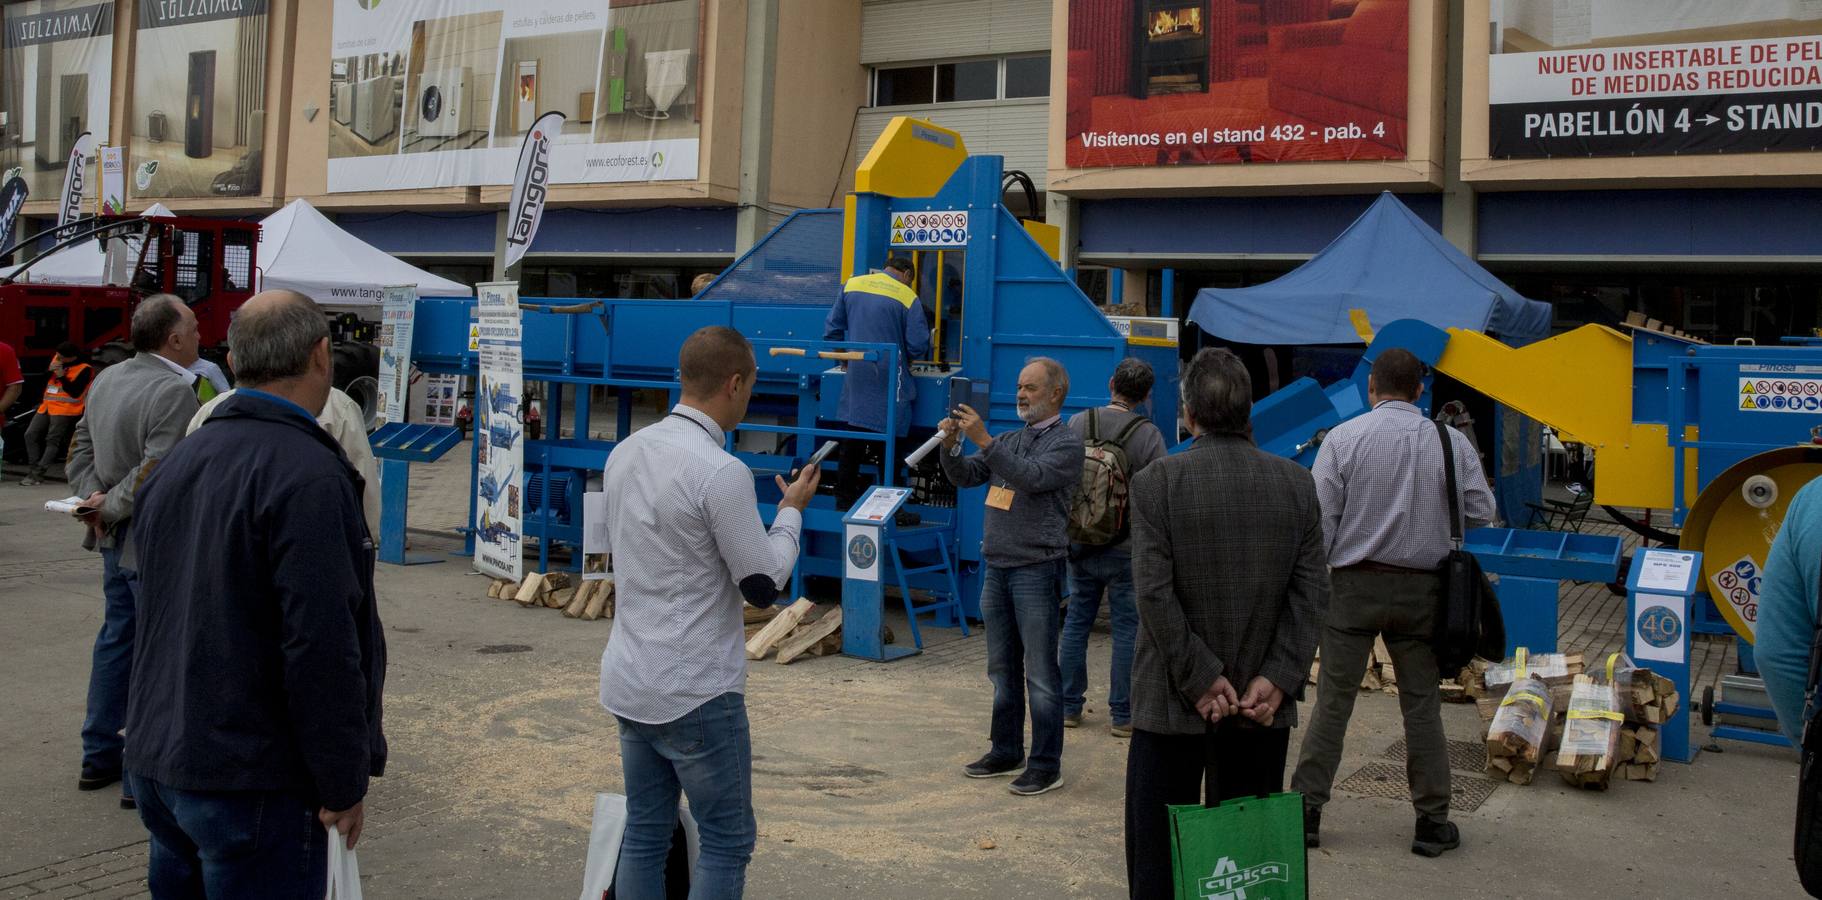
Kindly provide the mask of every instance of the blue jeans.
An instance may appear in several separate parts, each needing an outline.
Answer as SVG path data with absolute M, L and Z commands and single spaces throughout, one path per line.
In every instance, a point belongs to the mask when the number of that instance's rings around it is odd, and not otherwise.
M 1103 591 L 1107 594 L 1113 643 L 1108 702 L 1110 718 L 1115 725 L 1130 724 L 1131 669 L 1137 618 L 1129 548 L 1119 548 L 1072 560 L 1070 564 L 1071 595 L 1063 629 L 1059 654 L 1062 682 L 1063 709 L 1066 716 L 1082 713 L 1088 684 L 1085 657 L 1088 638 L 1098 615 Z
M 986 566 L 980 606 L 988 640 L 988 674 L 994 690 L 991 726 L 991 752 L 996 758 L 1015 761 L 1025 758 L 1023 738 L 1028 695 L 1031 726 L 1031 752 L 1026 769 L 1038 773 L 1058 774 L 1063 743 L 1062 708 L 1058 659 L 1058 638 L 1067 562 L 1060 560 L 1012 568 Z
M 675 721 L 654 726 L 617 717 L 627 797 L 627 820 L 615 877 L 616 896 L 624 900 L 663 900 L 666 896 L 664 870 L 672 836 L 678 820 L 679 792 L 686 796 L 698 831 L 700 854 L 691 877 L 691 900 L 736 900 L 743 895 L 745 872 L 757 839 L 752 803 L 750 730 L 743 695 L 730 692 L 708 701 Z
M 317 819 L 317 807 L 294 793 L 277 791 L 207 792 L 179 790 L 130 773 L 140 816 L 150 835 L 148 889 L 158 900 L 258 897 L 273 900 L 320 900 L 326 892 L 327 832 Z
M 101 552 L 104 566 L 104 619 L 93 646 L 91 678 L 87 698 L 87 711 L 82 730 L 84 772 L 99 774 L 121 771 L 124 741 L 121 733 L 125 725 L 135 629 L 135 600 L 137 581 L 135 574 L 119 567 L 119 550 L 104 548 Z

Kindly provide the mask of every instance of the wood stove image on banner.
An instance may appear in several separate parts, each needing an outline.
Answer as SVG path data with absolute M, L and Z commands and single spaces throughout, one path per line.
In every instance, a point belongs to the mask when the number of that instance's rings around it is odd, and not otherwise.
M 1133 36 L 1131 95 L 1140 100 L 1159 94 L 1207 92 L 1209 88 L 1209 19 L 1208 0 L 1142 0 L 1134 4 L 1135 16 Z
M 185 156 L 197 159 L 209 158 L 213 153 L 213 121 L 216 51 L 194 51 L 189 54 L 188 76 L 185 106 Z

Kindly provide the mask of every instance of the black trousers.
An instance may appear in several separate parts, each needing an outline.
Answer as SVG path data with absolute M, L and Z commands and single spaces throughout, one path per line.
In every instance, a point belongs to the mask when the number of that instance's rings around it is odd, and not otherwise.
M 1174 895 L 1168 806 L 1201 802 L 1209 806 L 1240 797 L 1276 793 L 1283 790 L 1290 728 L 1243 727 L 1240 720 L 1229 720 L 1207 735 L 1167 735 L 1135 729 L 1130 743 L 1126 778 L 1125 841 L 1129 894 L 1135 900 L 1168 900 Z
M 837 449 L 838 461 L 837 477 L 835 488 L 836 506 L 839 511 L 845 511 L 852 507 L 875 481 L 874 476 L 860 472 L 863 465 L 870 464 L 883 468 L 883 444 L 875 441 L 848 439 L 842 441 Z

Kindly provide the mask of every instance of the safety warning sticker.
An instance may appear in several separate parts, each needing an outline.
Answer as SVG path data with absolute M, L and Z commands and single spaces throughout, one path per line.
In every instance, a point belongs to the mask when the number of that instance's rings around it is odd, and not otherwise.
M 1806 413 L 1822 412 L 1822 379 L 1774 377 L 1739 378 L 1740 411 Z
M 895 247 L 933 248 L 966 247 L 968 242 L 969 212 L 960 210 L 921 212 L 900 212 L 893 215 L 891 225 L 890 244 Z
M 1718 603 L 1724 603 L 1734 609 L 1750 629 L 1755 629 L 1762 578 L 1758 564 L 1749 553 L 1727 567 L 1715 571 L 1710 580 L 1715 588 L 1713 598 Z

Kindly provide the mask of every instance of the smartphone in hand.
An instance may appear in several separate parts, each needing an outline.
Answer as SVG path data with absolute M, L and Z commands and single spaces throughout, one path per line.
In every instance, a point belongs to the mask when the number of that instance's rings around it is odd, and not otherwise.
M 806 462 L 804 467 L 792 470 L 791 477 L 794 481 L 801 472 L 806 469 L 819 467 L 832 453 L 838 445 L 838 441 L 830 440 L 823 443 Z

